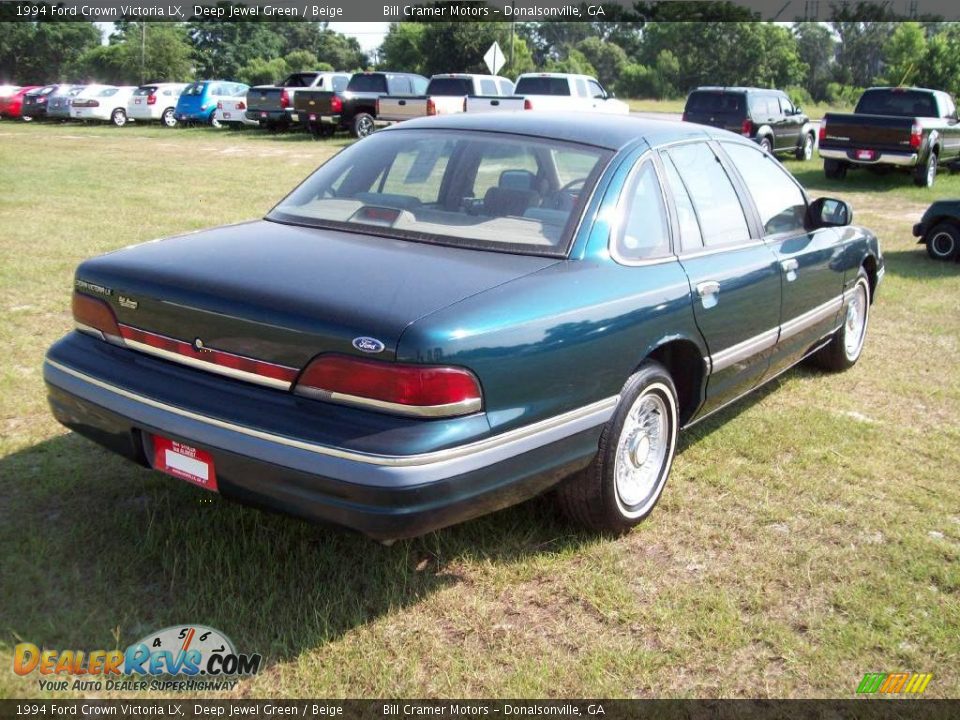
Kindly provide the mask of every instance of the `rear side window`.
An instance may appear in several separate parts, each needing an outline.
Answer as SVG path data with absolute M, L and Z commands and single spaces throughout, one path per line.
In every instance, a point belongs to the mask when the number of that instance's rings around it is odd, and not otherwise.
M 344 76 L 334 76 L 332 83 L 332 90 L 335 92 L 341 92 L 346 89 L 347 85 L 349 81 L 349 78 Z
M 699 219 L 705 247 L 709 248 L 735 244 L 749 240 L 750 235 L 743 209 L 734 186 L 711 148 L 706 143 L 694 143 L 670 149 L 667 153 L 678 171 L 689 194 Z
M 568 79 L 561 77 L 553 77 L 533 76 L 520 78 L 515 89 L 516 94 L 567 96 L 570 96 L 570 88 Z
M 620 257 L 629 260 L 642 260 L 662 257 L 670 253 L 670 243 L 665 209 L 661 189 L 653 163 L 645 160 L 632 180 L 627 192 L 627 204 L 623 221 L 616 238 L 616 251 Z
M 685 186 L 671 158 L 664 153 L 662 157 L 667 183 L 670 188 L 677 214 L 680 236 L 680 244 L 683 252 L 692 252 L 703 248 L 703 239 L 695 209 Z
M 387 92 L 387 81 L 385 76 L 380 74 L 357 74 L 352 77 L 347 86 L 347 90 L 354 92 L 368 92 L 372 93 L 381 92 Z
M 776 97 L 767 95 L 756 95 L 751 98 L 750 102 L 751 114 L 761 120 L 778 116 L 780 113 L 780 109 L 778 101 Z
M 281 86 L 286 87 L 311 87 L 317 77 L 317 73 L 293 73 L 282 81 Z
M 133 93 L 133 96 L 137 97 L 148 96 L 154 94 L 158 88 L 155 86 L 145 86 L 137 88 Z
M 464 96 L 472 94 L 472 84 L 469 78 L 435 78 L 430 81 L 427 90 L 427 95 L 446 96 Z M 482 91 L 486 94 L 486 89 Z
M 495 82 L 491 79 L 480 79 L 480 90 L 483 95 L 497 95 L 497 87 Z
M 578 78 L 575 82 L 576 89 L 576 93 L 578 97 L 587 97 L 588 94 L 586 81 L 582 78 Z
M 706 113 L 733 113 L 743 115 L 745 111 L 744 96 L 740 93 L 733 93 L 702 91 L 697 91 L 690 94 L 685 107 L 687 112 Z
M 723 146 L 748 188 L 761 217 L 765 236 L 786 233 L 797 233 L 805 231 L 806 201 L 800 189 L 779 162 L 755 148 L 737 143 L 724 143 Z
M 506 79 L 502 79 L 498 81 L 500 89 L 500 93 L 505 96 L 513 94 L 514 90 L 514 87 L 513 83 Z

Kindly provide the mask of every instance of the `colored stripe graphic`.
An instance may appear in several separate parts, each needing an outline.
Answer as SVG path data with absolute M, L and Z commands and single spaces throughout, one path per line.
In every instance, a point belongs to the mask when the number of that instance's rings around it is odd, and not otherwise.
M 923 693 L 932 678 L 932 673 L 921 673 L 899 672 L 897 673 L 866 673 L 856 690 L 856 694 L 872 694 L 876 693 L 891 694 L 905 693 L 916 694 Z

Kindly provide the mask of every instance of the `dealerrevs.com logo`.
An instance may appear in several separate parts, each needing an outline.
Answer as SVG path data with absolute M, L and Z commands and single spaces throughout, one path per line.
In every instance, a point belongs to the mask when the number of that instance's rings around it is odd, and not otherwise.
M 65 650 L 43 649 L 32 643 L 21 643 L 15 646 L 13 669 L 16 674 L 26 676 L 36 673 L 40 689 L 50 691 L 106 691 L 167 690 L 196 691 L 231 690 L 237 684 L 239 676 L 253 675 L 260 671 L 262 660 L 261 654 L 238 654 L 231 640 L 218 630 L 200 625 L 180 625 L 168 627 L 148 635 L 124 650 Z

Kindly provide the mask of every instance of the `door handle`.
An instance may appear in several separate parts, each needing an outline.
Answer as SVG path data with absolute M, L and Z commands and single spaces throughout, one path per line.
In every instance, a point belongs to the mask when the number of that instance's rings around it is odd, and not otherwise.
M 696 290 L 701 300 L 701 303 L 704 309 L 709 309 L 717 305 L 719 301 L 719 296 L 720 286 L 719 282 L 713 281 L 706 281 L 696 285 Z
M 400 100 L 399 102 L 398 100 L 398 105 L 403 106 L 407 105 L 405 100 Z
M 696 287 L 697 292 L 700 297 L 706 297 L 706 296 L 718 294 L 720 287 L 719 282 L 713 281 L 708 281 L 697 284 Z
M 781 262 L 781 267 L 786 276 L 786 280 L 789 282 L 793 282 L 797 277 L 797 272 L 799 265 L 798 261 L 794 258 L 790 258 Z

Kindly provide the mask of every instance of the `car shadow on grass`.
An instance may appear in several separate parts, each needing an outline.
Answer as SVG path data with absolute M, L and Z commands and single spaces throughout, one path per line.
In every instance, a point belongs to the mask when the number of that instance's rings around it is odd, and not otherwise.
M 923 245 L 917 244 L 915 248 L 911 250 L 888 251 L 883 253 L 886 271 L 889 275 L 910 279 L 929 280 L 955 276 L 960 272 L 960 262 L 935 260 L 929 256 Z
M 0 459 L 0 491 L 5 498 L 0 510 L 0 561 L 6 579 L 0 590 L 4 618 L 0 647 L 23 641 L 53 648 L 102 649 L 124 648 L 156 629 L 193 622 L 214 627 L 231 638 L 240 652 L 260 652 L 271 665 L 335 640 L 352 629 L 412 605 L 460 581 L 464 562 L 480 559 L 506 561 L 545 551 L 559 552 L 597 539 L 559 521 L 548 498 L 540 498 L 491 516 L 389 547 L 352 533 L 246 507 L 126 461 L 69 432 Z

